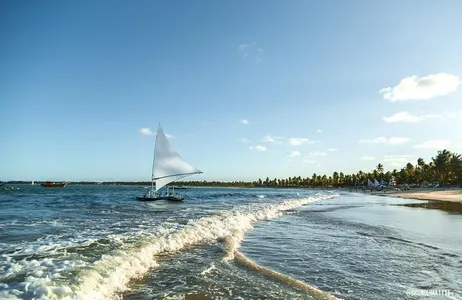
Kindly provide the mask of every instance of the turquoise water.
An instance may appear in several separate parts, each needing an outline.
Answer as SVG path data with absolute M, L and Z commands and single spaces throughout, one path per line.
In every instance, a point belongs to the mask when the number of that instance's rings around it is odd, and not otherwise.
M 133 199 L 145 192 L 144 187 L 122 186 L 71 186 L 61 189 L 49 189 L 38 186 L 18 186 L 20 190 L 0 191 L 0 299 L 314 299 L 331 296 L 346 299 L 417 299 L 413 293 L 444 290 L 451 295 L 425 297 L 439 299 L 462 299 L 462 213 L 405 206 L 424 202 L 341 192 L 280 189 L 233 189 L 197 188 L 184 191 L 187 200 L 182 203 L 154 202 L 139 202 Z

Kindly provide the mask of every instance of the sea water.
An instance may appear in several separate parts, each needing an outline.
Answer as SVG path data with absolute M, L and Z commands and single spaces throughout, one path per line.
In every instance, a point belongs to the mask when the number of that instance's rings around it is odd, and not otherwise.
M 145 186 L 86 186 L 70 185 L 63 189 L 18 184 L 19 190 L 0 191 L 0 299 L 294 299 L 416 299 L 422 297 L 436 299 L 462 299 L 462 214 L 457 210 L 430 209 L 418 205 L 424 201 L 397 199 L 345 192 L 301 189 L 195 188 L 183 191 L 185 202 L 141 202 L 134 199 L 145 192 Z

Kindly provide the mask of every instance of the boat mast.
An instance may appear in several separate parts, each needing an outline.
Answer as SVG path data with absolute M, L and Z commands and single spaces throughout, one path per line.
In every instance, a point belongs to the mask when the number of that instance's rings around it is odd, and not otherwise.
M 160 122 L 159 121 L 158 128 L 155 141 L 154 149 L 153 162 L 152 166 L 151 183 L 151 194 L 154 193 L 154 184 L 155 180 L 154 179 L 155 163 L 156 151 L 156 147 L 158 135 L 159 129 L 161 125 L 160 126 Z

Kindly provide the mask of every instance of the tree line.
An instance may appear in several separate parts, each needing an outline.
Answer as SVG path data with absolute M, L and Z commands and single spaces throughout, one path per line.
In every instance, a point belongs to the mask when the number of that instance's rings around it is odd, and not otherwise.
M 415 184 L 420 185 L 437 182 L 441 185 L 462 185 L 462 155 L 451 152 L 445 149 L 437 152 L 436 156 L 431 158 L 429 162 L 425 162 L 423 158 L 418 158 L 415 164 L 408 162 L 404 167 L 399 170 L 395 169 L 391 171 L 384 172 L 384 165 L 380 162 L 374 169 L 367 172 L 361 170 L 351 174 L 346 174 L 342 172 L 335 172 L 331 175 L 323 175 L 314 173 L 311 177 L 305 177 L 297 176 L 285 178 L 275 178 L 271 179 L 267 177 L 263 181 L 261 178 L 253 182 L 244 182 L 240 181 L 230 182 L 217 182 L 197 181 L 183 182 L 182 185 L 201 186 L 221 186 L 264 187 L 281 187 L 285 188 L 298 187 L 347 187 L 367 185 L 368 180 L 374 181 L 375 180 L 382 181 L 387 183 L 393 180 L 398 184 Z
M 297 176 L 285 178 L 275 178 L 271 179 L 267 177 L 263 181 L 261 178 L 253 182 L 239 181 L 226 182 L 214 181 L 185 181 L 172 183 L 171 185 L 180 186 L 187 186 L 232 187 L 281 187 L 279 188 L 308 187 L 347 187 L 367 185 L 368 180 L 374 181 L 375 179 L 379 181 L 388 182 L 393 180 L 398 184 L 416 184 L 420 185 L 428 183 L 434 183 L 438 182 L 441 185 L 462 185 L 462 155 L 446 150 L 437 151 L 437 156 L 431 158 L 427 164 L 421 157 L 414 163 L 408 162 L 404 167 L 399 170 L 395 169 L 391 171 L 384 172 L 384 165 L 380 162 L 373 170 L 367 171 L 360 170 L 352 174 L 346 174 L 342 172 L 334 172 L 330 175 L 323 175 L 314 173 L 311 177 L 305 177 Z M 138 182 L 120 181 L 116 182 L 68 182 L 71 184 L 91 184 L 114 185 L 150 185 L 151 182 L 140 181 Z M 8 183 L 30 183 L 30 181 L 11 181 Z

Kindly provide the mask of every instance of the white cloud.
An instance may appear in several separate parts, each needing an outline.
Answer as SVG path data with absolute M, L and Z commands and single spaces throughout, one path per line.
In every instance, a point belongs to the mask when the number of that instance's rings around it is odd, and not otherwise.
M 242 138 L 238 141 L 245 143 L 250 143 L 251 141 L 249 139 L 245 138 Z
M 287 156 L 287 157 L 291 158 L 293 157 L 297 157 L 301 155 L 299 151 L 292 151 L 288 153 Z
M 249 146 L 249 149 L 251 150 L 260 151 L 258 152 L 263 152 L 267 150 L 267 147 L 261 145 L 258 145 L 254 146 Z
M 140 131 L 141 134 L 146 135 L 156 135 L 156 134 L 152 132 L 149 128 L 141 128 Z M 169 134 L 165 134 L 165 136 L 169 139 L 174 139 L 175 137 Z
M 239 122 L 245 125 L 248 125 L 249 123 L 250 122 L 246 119 L 243 119 L 239 120 Z
M 318 129 L 317 132 L 319 132 L 319 133 L 323 131 L 322 129 Z
M 384 88 L 378 92 L 383 96 L 383 98 L 392 102 L 412 100 L 421 100 L 434 98 L 439 96 L 443 96 L 455 92 L 458 88 L 460 84 L 460 80 L 458 76 L 445 73 L 439 73 L 437 74 L 432 74 L 420 78 L 416 76 L 407 77 L 402 79 L 397 86 Z
M 257 44 L 255 41 L 250 44 L 242 44 L 238 46 L 238 51 L 242 56 L 242 58 L 247 60 L 251 59 L 258 63 L 259 62 L 261 62 L 263 54 L 264 54 L 264 49 L 260 48 L 257 48 Z
M 141 134 L 146 135 L 153 135 L 153 131 L 152 133 L 151 130 L 148 128 L 141 128 L 140 131 Z
M 371 156 L 363 156 L 362 155 L 361 160 L 370 160 L 368 161 L 372 160 L 375 160 L 375 157 Z
M 451 145 L 452 143 L 451 141 L 445 140 L 428 140 L 430 141 L 426 141 L 421 144 L 414 145 L 413 147 L 416 148 L 429 148 L 442 149 L 447 147 Z
M 303 158 L 303 163 L 315 163 L 316 161 L 306 158 L 304 160 Z
M 372 144 L 388 144 L 393 145 L 405 143 L 409 141 L 411 139 L 404 137 L 392 137 L 388 138 L 384 137 L 376 137 L 378 138 L 370 139 L 362 139 L 358 141 L 359 143 Z
M 256 45 L 256 42 L 255 41 L 250 44 L 240 44 L 238 47 L 238 51 L 243 53 L 247 53 L 248 50 L 252 48 Z
M 308 157 L 319 156 L 325 156 L 328 154 L 324 152 L 315 151 L 313 152 L 308 153 Z
M 382 161 L 385 165 L 385 166 L 388 165 L 396 167 L 403 167 L 409 162 L 414 163 L 412 162 L 416 162 L 417 158 L 416 156 L 412 155 L 385 155 Z
M 327 151 L 334 152 L 339 150 L 335 148 L 328 148 Z
M 308 144 L 315 143 L 315 141 L 312 141 L 306 138 L 290 138 L 288 141 L 290 145 L 295 146 L 299 146 L 304 144 Z
M 443 116 L 439 114 L 427 114 L 418 116 L 414 115 L 409 114 L 411 113 L 405 112 L 399 112 L 389 117 L 385 117 L 381 118 L 386 122 L 388 123 L 401 122 L 406 122 L 411 123 L 423 121 L 430 119 L 440 118 Z
M 262 141 L 264 142 L 275 143 L 281 143 L 280 140 L 284 138 L 283 137 L 267 135 L 268 136 L 263 137 Z

